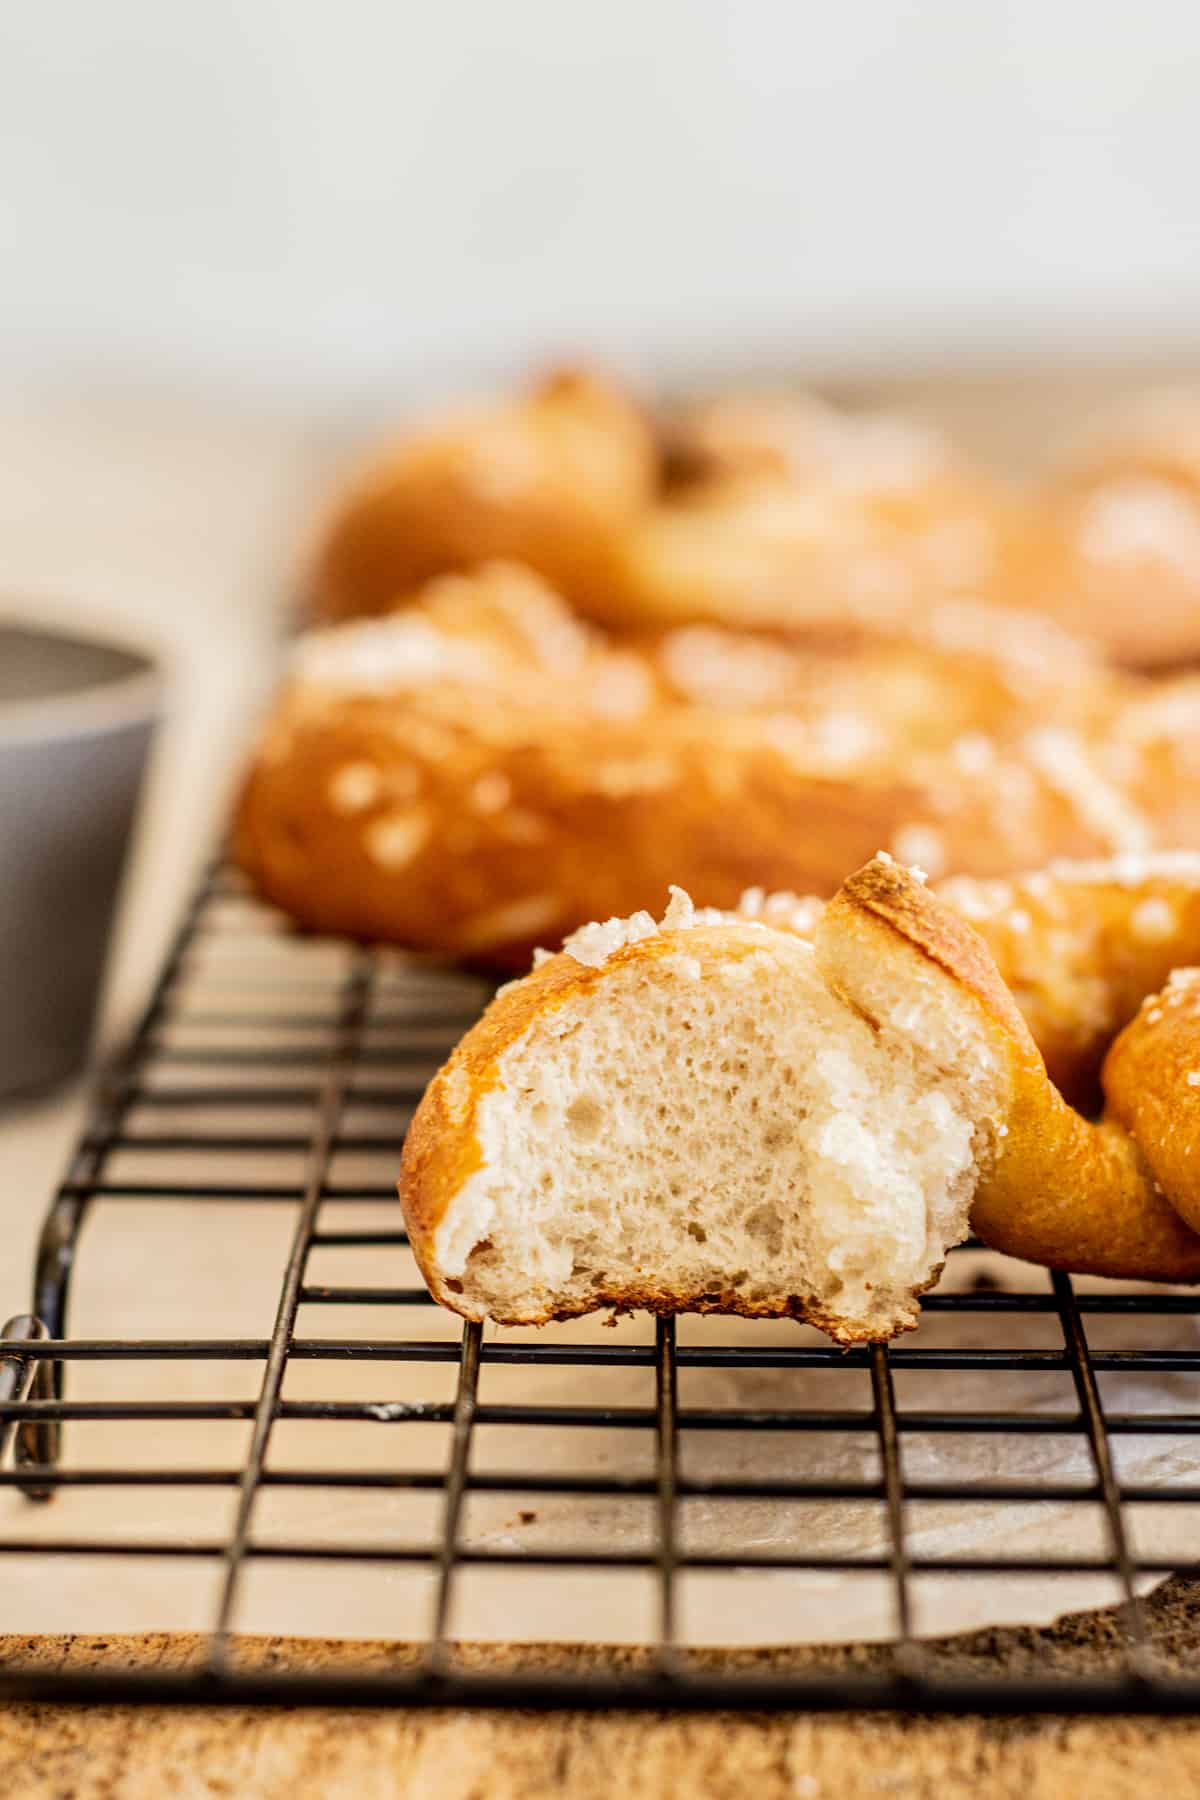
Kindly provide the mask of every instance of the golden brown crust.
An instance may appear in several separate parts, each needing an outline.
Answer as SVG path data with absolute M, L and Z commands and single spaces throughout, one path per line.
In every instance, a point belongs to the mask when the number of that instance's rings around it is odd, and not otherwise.
M 728 393 L 687 410 L 670 421 L 675 468 L 682 472 L 659 503 L 632 523 L 620 546 L 603 620 L 624 626 L 675 624 L 695 620 L 819 635 L 846 630 L 919 629 L 930 608 L 952 594 L 995 599 L 1010 540 L 1026 530 L 1027 508 L 1013 491 L 973 466 L 939 432 L 919 421 L 877 412 L 843 410 L 805 393 Z M 1002 591 L 1007 604 L 1022 605 L 1020 591 L 1007 584 Z
M 501 558 L 523 561 L 581 604 L 606 584 L 613 540 L 649 501 L 658 479 L 658 451 L 652 424 L 616 386 L 583 370 L 548 376 L 522 396 L 435 422 L 387 455 L 375 459 L 335 512 L 312 573 L 313 609 L 318 618 L 336 620 L 386 611 L 434 576 Z
M 301 642 L 304 657 L 343 659 L 371 632 L 393 644 L 416 632 L 422 669 L 390 678 L 374 637 L 349 678 L 302 671 L 281 697 L 243 789 L 235 829 L 236 854 L 263 893 L 306 926 L 510 967 L 584 921 L 656 905 L 672 880 L 686 886 L 699 903 L 731 907 L 747 885 L 824 894 L 881 846 L 939 873 L 1001 874 L 1060 855 L 1100 855 L 1162 841 L 1189 842 L 1200 832 L 1200 687 L 1184 683 L 1145 699 L 1063 645 L 998 644 L 957 608 L 925 643 L 880 640 L 860 650 L 810 650 L 703 627 L 617 644 L 588 632 L 530 575 L 502 566 L 434 584 L 421 604 L 382 624 L 348 628 Z
M 1026 1025 L 983 939 L 960 914 L 940 901 L 927 885 L 889 857 L 877 856 L 846 880 L 825 911 L 822 930 L 853 929 L 853 920 L 866 918 L 892 932 L 971 995 L 982 1010 L 1019 1046 L 1022 1054 L 1035 1050 Z
M 387 709 L 361 703 L 300 729 L 283 763 L 258 762 L 243 788 L 237 811 L 234 853 L 261 893 L 308 928 L 400 944 L 504 968 L 521 967 L 535 944 L 554 940 L 593 917 L 624 916 L 658 899 L 676 879 L 701 903 L 730 907 L 749 885 L 828 894 L 844 871 L 885 843 L 936 844 L 948 865 L 987 873 L 1013 867 L 1034 849 L 1088 852 L 1100 847 L 1058 796 L 1033 786 L 1018 813 L 1004 807 L 1004 794 L 977 780 L 959 784 L 955 814 L 944 817 L 945 769 L 933 758 L 904 778 L 877 766 L 849 775 L 799 768 L 758 732 L 722 732 L 704 716 L 660 727 L 651 750 L 642 731 L 564 725 L 556 745 L 527 744 L 496 753 L 459 733 L 445 759 L 423 761 L 409 742 L 399 760 Z M 385 785 L 363 814 L 341 814 L 328 801 L 343 769 L 360 765 L 387 768 L 420 766 L 421 802 L 397 805 Z M 502 813 L 473 814 L 468 797 L 502 778 L 508 798 Z M 387 832 L 412 822 L 413 837 L 397 842 L 404 861 L 388 866 Z M 606 769 L 630 771 L 631 787 L 604 788 Z M 638 787 L 643 764 L 652 780 Z M 669 770 L 669 793 L 657 772 Z
M 672 493 L 632 522 L 617 546 L 610 583 L 592 610 L 604 623 L 624 627 L 658 627 L 701 621 L 820 637 L 841 631 L 920 630 L 931 609 L 953 596 L 992 597 L 991 584 L 1010 534 L 1024 529 L 1024 510 L 1004 491 L 948 474 L 911 491 L 860 492 L 825 477 L 801 481 L 768 467 L 729 472 Z M 1005 588 L 1009 604 L 1022 604 L 1018 591 Z
M 835 984 L 841 969 L 882 971 L 904 989 L 908 957 L 938 971 L 973 1008 L 1004 1070 L 997 1113 L 977 1123 L 992 1147 L 984 1154 L 971 1222 L 986 1242 L 1019 1258 L 1074 1271 L 1136 1279 L 1184 1282 L 1200 1280 L 1200 1240 L 1184 1219 L 1200 1217 L 1200 1178 L 1191 1161 L 1200 1154 L 1200 983 L 1175 983 L 1166 1002 L 1150 1005 L 1114 1046 L 1104 1073 L 1110 1115 L 1093 1124 L 1071 1108 L 1050 1082 L 1035 1043 L 982 938 L 967 921 L 890 859 L 875 859 L 845 883 L 820 920 L 821 943 L 837 947 L 826 963 Z M 502 992 L 431 1084 L 409 1130 L 399 1187 L 415 1255 L 435 1297 L 452 1309 L 479 1316 L 438 1269 L 434 1237 L 451 1201 L 480 1163 L 477 1108 L 498 1079 L 499 1060 L 529 1029 L 567 1001 L 585 1000 L 623 964 L 647 965 L 677 948 L 675 935 L 666 932 L 615 951 L 599 969 L 562 954 Z M 575 1305 L 501 1321 L 532 1324 L 599 1308 L 719 1312 L 805 1319 L 847 1343 L 870 1338 L 805 1295 L 782 1295 L 770 1302 L 747 1302 L 733 1291 L 677 1292 L 648 1284 L 598 1292 Z M 753 931 L 726 924 L 698 929 L 688 943 L 703 956 L 737 958 L 758 948 Z M 917 1297 L 898 1329 L 917 1322 Z
M 1133 858 L 1087 870 L 1065 866 L 987 883 L 961 878 L 940 883 L 939 894 L 972 922 L 985 941 L 1037 1044 L 1055 1084 L 1071 1102 L 1087 1111 L 1098 1110 L 1100 1069 L 1113 1038 L 1134 1016 L 1145 997 L 1161 989 L 1173 969 L 1200 960 L 1200 857 Z
M 1194 663 L 1200 656 L 1200 393 L 1178 390 L 1143 393 L 1119 411 L 1061 459 L 1039 493 L 1030 531 L 1009 547 L 1008 592 L 1024 592 L 1025 604 L 1038 605 L 1070 629 L 1089 631 L 1121 664 L 1150 669 Z
M 437 419 L 392 451 L 376 457 L 337 506 L 314 564 L 311 586 L 315 615 L 328 621 L 378 613 L 411 596 L 431 577 L 501 558 L 523 561 L 555 583 L 585 615 L 625 629 L 653 629 L 696 620 L 804 634 L 913 628 L 949 593 L 1034 611 L 1094 640 L 1129 667 L 1163 668 L 1200 657 L 1200 395 L 1147 395 L 1024 496 L 973 466 L 939 434 L 912 420 L 836 409 L 810 396 L 732 395 L 655 423 L 614 385 L 586 372 L 567 372 L 536 384 L 528 393 Z
M 1138 1145 L 1155 1181 L 1176 1211 L 1193 1230 L 1200 1231 L 1200 970 L 1179 971 L 1163 992 L 1149 996 L 1134 1019 L 1115 1040 L 1104 1063 L 1103 1082 L 1109 1113 Z
M 1194 664 L 1200 655 L 1200 497 L 1170 480 L 1147 476 L 1118 478 L 1046 493 L 1024 530 L 1007 539 L 990 594 L 1001 602 L 1036 608 L 1068 631 L 1086 634 L 1099 644 L 1113 661 L 1130 669 L 1163 670 Z
M 1093 1124 L 1069 1106 L 1050 1080 L 1035 1043 L 981 937 L 938 898 L 911 884 L 902 870 L 875 862 L 847 882 L 826 915 L 843 909 L 868 916 L 940 968 L 975 1001 L 1007 1066 L 1009 1098 L 972 1207 L 972 1227 L 993 1247 L 1029 1261 L 1076 1272 L 1136 1279 L 1185 1282 L 1200 1280 L 1200 1241 L 1155 1180 L 1142 1132 L 1127 1130 L 1117 1112 Z M 1185 1184 L 1191 1211 L 1200 1216 L 1200 1175 L 1196 1173 Z M 1200 1025 L 1193 1025 L 1193 1045 L 1200 1045 Z M 1110 1068 L 1106 1065 L 1105 1086 L 1111 1102 Z

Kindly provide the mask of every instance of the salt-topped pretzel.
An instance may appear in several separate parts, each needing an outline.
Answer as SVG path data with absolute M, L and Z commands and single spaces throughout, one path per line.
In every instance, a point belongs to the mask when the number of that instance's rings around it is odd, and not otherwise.
M 949 596 L 986 593 L 1010 523 L 1007 497 L 987 488 L 949 480 L 911 493 L 862 493 L 827 476 L 802 482 L 766 467 L 733 473 L 673 491 L 631 523 L 616 544 L 609 583 L 589 605 L 597 618 L 620 627 L 673 625 L 697 620 L 818 637 L 831 631 L 918 628 L 928 609 Z
M 516 558 L 548 578 L 580 605 L 607 583 L 612 541 L 650 500 L 659 476 L 658 446 L 649 419 L 617 386 L 588 371 L 569 371 L 540 380 L 528 392 L 451 412 L 416 429 L 393 449 L 372 458 L 338 504 L 320 547 L 311 578 L 316 615 L 332 620 L 384 612 L 438 573 L 468 569 L 496 558 Z
M 1181 1101 L 1193 1092 L 1177 1062 L 1180 1048 L 1195 1049 L 1196 1018 L 1177 1006 L 1171 985 L 1116 1040 L 1101 1072 L 1106 1110 L 1094 1121 L 1071 1107 L 1048 1075 L 1045 1062 L 986 948 L 973 932 L 974 947 L 948 921 L 954 910 L 938 896 L 917 897 L 908 873 L 878 859 L 835 898 L 817 930 L 831 933 L 850 910 L 863 920 L 854 954 L 872 958 L 902 945 L 938 966 L 958 984 L 963 1004 L 979 1022 L 1003 1074 L 987 1153 L 980 1158 L 971 1211 L 972 1228 L 994 1248 L 1051 1267 L 1120 1278 L 1187 1282 L 1200 1280 L 1200 1239 L 1184 1221 L 1200 1216 L 1200 1179 L 1190 1173 L 1187 1144 L 1200 1155 L 1200 1105 Z M 1139 1081 L 1151 1082 L 1166 1108 L 1158 1112 L 1141 1107 Z M 839 966 L 850 975 L 853 966 L 844 958 Z
M 469 1317 L 533 1324 L 606 1306 L 802 1317 L 846 1342 L 887 1337 L 916 1323 L 919 1298 L 971 1221 L 988 1241 L 1021 1257 L 1104 1274 L 1183 1281 L 1200 1279 L 1200 1242 L 1155 1184 L 1155 1155 L 1178 1187 L 1165 1190 L 1181 1211 L 1198 1185 L 1166 1121 L 1128 1119 L 1118 1105 L 1097 1125 L 1073 1110 L 1058 1092 L 981 935 L 915 875 L 884 856 L 857 872 L 824 909 L 754 896 L 740 914 L 695 909 L 679 889 L 659 924 L 647 913 L 587 926 L 499 995 L 428 1088 L 407 1135 L 399 1185 L 412 1245 L 435 1298 Z M 1131 1034 L 1153 1030 L 1149 1011 L 1111 1054 L 1113 1084 Z M 1187 1014 L 1189 1058 L 1200 1042 L 1196 1011 Z M 1200 1097 L 1191 1107 L 1189 1142 L 1200 1142 Z
M 1200 854 L 1168 852 L 1101 863 L 1054 863 L 1044 870 L 1006 880 L 951 879 L 937 885 L 937 898 L 970 922 L 985 942 L 1042 1058 L 1054 1095 L 1036 1121 L 1037 1155 L 1014 1142 L 1014 1161 L 1002 1165 L 995 1185 L 984 1185 L 976 1202 L 975 1227 L 993 1245 L 1032 1260 L 1100 1273 L 1152 1273 L 1148 1254 L 1136 1263 L 1123 1235 L 1114 1259 L 1105 1248 L 1109 1231 L 1148 1209 L 1161 1238 L 1161 1196 L 1192 1228 L 1200 1230 L 1200 960 Z M 812 937 L 821 916 L 820 902 L 751 891 L 738 910 L 782 929 Z M 1076 1192 L 1090 1169 L 1096 1197 L 1084 1236 Z M 876 872 L 876 900 L 904 885 L 902 877 Z M 1078 1114 L 1061 1099 L 1102 1118 L 1081 1132 Z M 1019 1208 L 1012 1203 L 1014 1188 L 1028 1177 L 1027 1201 Z M 1055 1187 L 1054 1166 L 1063 1156 L 1061 1192 Z
M 653 629 L 695 621 L 803 634 L 910 628 L 949 594 L 1037 611 L 1102 644 L 1116 661 L 1158 668 L 1200 657 L 1200 394 L 1181 389 L 1141 395 L 1062 458 L 1047 480 L 1022 493 L 977 467 L 928 423 L 890 414 L 836 408 L 810 395 L 732 393 L 656 421 L 611 382 L 585 371 L 554 375 L 521 392 L 435 417 L 368 463 L 337 503 L 323 535 L 310 577 L 314 613 L 327 620 L 379 613 L 407 599 L 431 577 L 501 558 L 520 560 L 553 582 L 582 613 L 621 629 Z
M 955 606 L 931 613 L 922 635 L 822 651 L 702 626 L 616 644 L 584 626 L 528 572 L 498 567 L 434 584 L 421 603 L 388 618 L 336 627 L 299 640 L 290 678 L 264 733 L 237 812 L 236 852 L 261 891 L 306 926 L 514 967 L 588 918 L 637 911 L 678 879 L 704 904 L 732 906 L 746 886 L 824 893 L 880 846 L 940 874 L 1004 875 L 1059 855 L 1100 856 L 1195 840 L 1200 829 L 1200 703 L 1187 683 L 1153 694 L 1111 677 L 1072 642 L 1036 621 L 1004 619 L 998 633 L 992 610 Z
M 1200 391 L 1181 388 L 1146 392 L 1100 421 L 1062 457 L 1041 489 L 1034 533 L 1007 547 L 1006 591 L 1045 609 L 1068 628 L 1088 631 L 1124 664 L 1150 668 L 1194 662 L 1200 657 Z
M 938 894 L 975 925 L 988 944 L 1001 973 L 1023 1013 L 1056 1084 L 1071 1098 L 1087 1105 L 1095 1101 L 1101 1065 L 1116 1034 L 1133 1019 L 1146 996 L 1158 993 L 1174 970 L 1200 961 L 1200 853 L 1160 852 L 1096 862 L 1054 862 L 1042 871 L 987 882 L 958 877 L 939 883 Z
M 1188 1225 L 1200 1233 L 1200 967 L 1175 969 L 1162 993 L 1147 995 L 1138 1013 L 1113 1044 L 1105 1060 L 1102 1077 L 1109 1115 L 1126 1129 L 1139 1148 L 1158 1188 Z
M 727 391 L 678 410 L 671 424 L 673 451 L 693 479 L 758 472 L 786 475 L 803 485 L 829 483 L 845 492 L 875 498 L 914 498 L 947 480 L 967 478 L 971 474 L 962 455 L 941 431 L 924 422 L 891 412 L 842 408 L 811 392 L 767 389 Z
M 803 625 L 805 609 L 815 610 L 814 577 L 823 574 L 827 601 L 868 617 L 871 609 L 912 609 L 948 593 L 986 594 L 1010 535 L 1023 529 L 1026 515 L 1016 492 L 972 463 L 944 433 L 923 420 L 892 412 L 836 407 L 810 393 L 763 390 L 722 394 L 687 409 L 673 421 L 675 453 L 692 476 L 689 506 L 661 510 L 659 526 L 644 531 L 640 551 L 642 577 L 664 589 L 681 582 L 674 615 L 681 613 L 688 588 L 705 607 L 723 617 L 749 617 L 752 605 L 781 625 L 790 613 Z M 709 548 L 720 550 L 722 536 L 744 538 L 748 595 L 738 601 L 731 571 L 718 573 L 705 593 L 692 567 L 699 559 L 707 524 Z M 800 593 L 787 590 L 789 537 L 796 570 L 809 576 Z M 790 524 L 781 494 L 807 495 L 807 506 L 795 506 Z
M 1021 514 L 1013 495 L 969 465 L 937 431 L 905 418 L 840 411 L 810 397 L 732 397 L 657 425 L 614 385 L 586 372 L 555 375 L 522 393 L 433 418 L 392 449 L 372 457 L 335 506 L 315 559 L 311 579 L 313 612 L 325 621 L 379 613 L 408 599 L 433 575 L 472 569 L 497 558 L 519 560 L 552 581 L 579 611 L 609 626 L 649 630 L 695 621 L 806 634 L 912 627 L 940 598 L 983 591 Z

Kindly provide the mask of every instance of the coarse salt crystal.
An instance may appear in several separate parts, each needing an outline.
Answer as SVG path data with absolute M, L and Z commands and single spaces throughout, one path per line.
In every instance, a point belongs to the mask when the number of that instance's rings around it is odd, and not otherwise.
M 902 862 L 910 866 L 910 871 L 920 880 L 926 879 L 925 870 L 937 875 L 945 869 L 947 858 L 943 839 L 933 828 L 919 824 L 902 826 L 894 834 L 891 847 L 896 857 Z
M 969 733 L 957 739 L 951 747 L 953 757 L 958 767 L 966 774 L 984 774 L 994 765 L 996 758 L 996 749 L 992 740 L 981 733 Z
M 338 768 L 330 778 L 327 788 L 327 796 L 332 809 L 341 814 L 352 814 L 368 809 L 379 796 L 383 787 L 383 780 L 378 766 L 366 760 L 345 763 Z
M 1107 884 L 1126 887 L 1136 886 L 1153 879 L 1167 879 L 1193 886 L 1200 886 L 1200 853 L 1193 851 L 1149 851 L 1141 853 L 1118 855 L 1108 859 L 1054 860 L 1040 879 L 1048 882 L 1048 878 L 1090 884 Z M 1035 876 L 1026 880 L 1026 886 L 1033 892 Z
M 370 858 L 385 869 L 399 868 L 412 862 L 431 836 L 431 820 L 423 811 L 417 810 L 406 813 L 386 815 L 370 824 L 364 836 L 364 844 Z
M 1061 727 L 1044 727 L 1028 734 L 1024 745 L 1030 760 L 1051 787 L 1073 806 L 1083 824 L 1119 853 L 1137 855 L 1148 851 L 1150 842 L 1149 826 L 1118 788 L 1105 780 L 1089 756 L 1088 749 L 1078 735 Z
M 1177 925 L 1176 914 L 1167 901 L 1160 897 L 1150 897 L 1136 905 L 1130 915 L 1130 925 L 1134 936 L 1143 941 L 1150 942 L 1161 941 L 1171 936 Z
M 615 917 L 603 922 L 592 922 L 581 927 L 564 940 L 563 951 L 583 966 L 600 968 L 615 951 L 656 935 L 658 928 L 652 916 L 644 909 L 624 919 Z

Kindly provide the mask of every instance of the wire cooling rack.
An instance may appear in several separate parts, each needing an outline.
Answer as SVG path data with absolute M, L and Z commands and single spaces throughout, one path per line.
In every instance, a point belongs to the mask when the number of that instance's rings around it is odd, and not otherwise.
M 90 1120 L 41 1232 L 31 1312 L 11 1319 L 0 1341 L 0 1630 L 8 1572 L 25 1567 L 35 1603 L 73 1574 L 81 1593 L 97 1591 L 95 1569 L 204 1567 L 207 1656 L 171 1674 L 79 1666 L 55 1674 L 3 1667 L 0 1697 L 84 1701 L 669 1708 L 1188 1711 L 1200 1705 L 1200 1681 L 1159 1673 L 1146 1644 L 1140 1597 L 1153 1577 L 1180 1567 L 1196 1516 L 1200 1296 L 1160 1291 L 1077 1290 L 1068 1277 L 1015 1268 L 1015 1287 L 958 1253 L 913 1340 L 844 1352 L 805 1329 L 709 1320 L 487 1334 L 434 1308 L 414 1271 L 391 1185 L 404 1125 L 430 1073 L 488 996 L 484 984 L 384 953 L 297 937 L 217 867 L 193 901 L 138 1031 L 102 1082 Z M 1107 1584 L 1121 1606 L 1128 1645 L 1119 1669 L 1091 1677 L 967 1680 L 925 1657 L 920 1637 L 942 1618 L 915 1603 L 921 1583 L 943 1594 L 964 1582 L 1046 1586 L 1070 1577 Z M 420 1644 L 392 1670 L 306 1675 L 247 1665 L 237 1650 L 257 1577 L 285 1570 L 286 1630 L 318 1625 L 300 1593 L 303 1571 L 366 1572 L 395 1637 Z M 887 1675 L 719 1669 L 694 1654 L 687 1621 L 689 1583 L 716 1581 L 706 1640 L 719 1642 L 741 1594 L 751 1610 L 744 1643 L 771 1605 L 820 1638 L 821 1610 L 865 1582 L 898 1649 Z M 647 1654 L 613 1673 L 488 1672 L 456 1649 L 472 1633 L 463 1584 L 500 1575 L 509 1637 L 536 1636 L 541 1614 L 521 1597 L 537 1576 L 568 1599 L 580 1642 L 599 1603 L 610 1641 L 643 1640 Z M 205 1272 L 233 1282 L 256 1219 L 276 1246 L 274 1321 L 266 1335 L 222 1338 L 203 1333 Z M 122 1325 L 155 1293 L 178 1328 L 157 1338 L 69 1336 L 68 1294 L 134 1210 L 130 1247 L 107 1277 L 106 1317 Z M 218 1531 L 145 1508 L 184 1493 L 227 1503 Z M 386 1455 L 360 1467 L 350 1432 L 384 1424 Z M 188 1456 L 205 1431 L 237 1432 L 237 1455 Z M 1145 1511 L 1185 1522 L 1166 1542 L 1130 1522 Z M 1045 1381 L 1060 1395 L 1005 1404 L 1006 1384 Z M 203 1388 L 214 1368 L 250 1384 L 235 1396 Z M 319 1315 L 352 1323 L 341 1335 L 310 1335 L 302 1321 Z M 304 1502 L 308 1531 L 270 1511 L 278 1501 Z M 151 1396 L 127 1390 L 128 1372 L 156 1374 Z M 107 1529 L 89 1533 L 78 1525 L 103 1500 Z M 1027 1520 L 1019 1533 L 990 1531 L 987 1517 Z M 317 1279 L 349 1258 L 360 1279 Z M 303 1431 L 320 1428 L 321 1456 L 305 1456 Z M 637 1404 L 605 1383 L 646 1383 Z M 1008 1471 L 1005 1445 L 1038 1453 Z M 605 1451 L 572 1463 L 571 1446 L 601 1443 Z M 918 1523 L 930 1507 L 941 1524 L 932 1541 Z M 538 1535 L 539 1508 L 550 1506 L 557 1526 Z M 1169 1448 L 1165 1463 L 1125 1452 Z M 504 1453 L 479 1453 L 490 1430 Z

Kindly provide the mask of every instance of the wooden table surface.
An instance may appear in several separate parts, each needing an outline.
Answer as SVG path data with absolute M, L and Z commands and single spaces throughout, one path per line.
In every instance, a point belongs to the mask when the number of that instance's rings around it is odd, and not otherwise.
M 28 1800 L 156 1800 L 161 1797 L 254 1796 L 256 1800 L 544 1800 L 556 1795 L 612 1800 L 612 1796 L 754 1796 L 754 1800 L 1054 1800 L 1112 1800 L 1152 1787 L 1155 1800 L 1200 1793 L 1200 1721 L 1089 1718 L 902 1720 L 894 1716 L 560 1715 L 252 1709 L 66 1708 L 24 1704 L 0 1707 L 0 1792 Z M 1121 1634 L 1111 1611 L 1069 1616 L 1049 1630 L 996 1629 L 935 1642 L 926 1652 L 963 1675 L 1078 1673 L 1109 1668 L 1121 1654 Z M 198 1637 L 151 1635 L 94 1640 L 49 1637 L 0 1639 L 0 1661 L 59 1668 L 80 1661 L 177 1669 L 203 1654 Z M 417 1651 L 395 1644 L 263 1638 L 239 1641 L 235 1654 L 274 1671 L 393 1667 L 412 1660 Z M 1167 1670 L 1194 1672 L 1200 1652 L 1200 1581 L 1176 1577 L 1158 1590 L 1147 1605 L 1148 1634 L 1156 1656 Z M 824 1663 L 862 1672 L 887 1668 L 890 1650 L 876 1646 L 707 1654 L 705 1665 L 773 1670 Z M 561 1669 L 629 1667 L 643 1651 L 474 1647 L 462 1650 L 464 1660 L 496 1669 L 511 1659 Z

